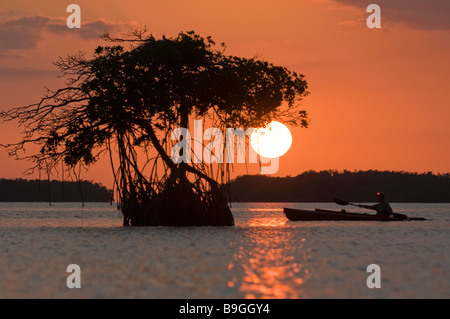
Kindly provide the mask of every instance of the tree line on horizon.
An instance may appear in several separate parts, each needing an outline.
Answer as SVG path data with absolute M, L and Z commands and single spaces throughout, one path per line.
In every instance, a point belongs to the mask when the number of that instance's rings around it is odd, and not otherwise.
M 107 202 L 112 201 L 112 191 L 100 184 L 87 181 L 74 182 L 68 181 L 58 181 L 54 180 L 50 181 L 18 179 L 0 179 L 0 202 Z
M 231 202 L 333 202 L 335 197 L 355 202 L 374 202 L 374 193 L 381 191 L 385 193 L 389 202 L 431 202 L 450 203 L 450 174 L 417 173 L 373 170 L 352 172 L 345 170 L 341 172 L 332 170 L 321 171 L 317 172 L 310 170 L 296 176 L 278 177 L 263 175 L 246 175 L 240 176 L 231 181 L 227 186 L 231 193 Z M 113 191 L 100 184 L 90 181 L 73 182 L 69 181 L 55 181 L 16 179 L 0 179 L 0 202 L 106 202 L 113 201 Z
M 416 173 L 389 171 L 378 171 L 374 170 L 364 171 L 341 171 L 327 170 L 325 171 L 308 171 L 293 177 L 273 177 L 265 175 L 247 175 L 236 177 L 228 186 L 232 193 L 231 201 L 244 202 L 333 202 L 335 197 L 354 202 L 374 202 L 376 192 L 384 192 L 388 201 L 393 202 L 421 202 L 428 203 L 433 202 L 450 203 L 450 174 Z

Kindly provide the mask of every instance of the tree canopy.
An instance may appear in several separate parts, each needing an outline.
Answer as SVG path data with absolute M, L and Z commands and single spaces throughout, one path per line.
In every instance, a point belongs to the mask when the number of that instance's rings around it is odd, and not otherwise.
M 175 163 L 170 156 L 170 132 L 177 127 L 187 128 L 191 118 L 208 118 L 216 128 L 235 127 L 259 127 L 275 119 L 304 127 L 308 126 L 308 114 L 299 108 L 299 102 L 307 93 L 307 84 L 303 75 L 255 58 L 243 58 L 225 54 L 225 44 L 218 45 L 209 37 L 205 38 L 193 32 L 182 32 L 175 38 L 156 38 L 143 32 L 137 31 L 125 38 L 112 38 L 108 33 L 102 37 L 115 45 L 97 47 L 91 59 L 82 53 L 61 58 L 55 63 L 66 80 L 65 87 L 47 93 L 38 103 L 12 109 L 0 115 L 6 120 L 17 120 L 24 128 L 23 140 L 7 146 L 11 156 L 18 156 L 28 143 L 40 145 L 40 153 L 24 156 L 34 162 L 32 169 L 54 170 L 60 168 L 61 160 L 69 170 L 79 165 L 90 166 L 101 156 L 109 152 L 125 225 L 208 225 L 212 224 L 233 225 L 231 213 L 223 202 L 217 177 L 227 178 L 225 164 L 219 168 L 220 174 L 213 175 L 204 163 Z M 164 166 L 164 175 L 158 175 L 157 165 Z M 117 166 L 112 159 L 116 154 L 120 160 Z M 144 160 L 137 158 L 146 153 Z

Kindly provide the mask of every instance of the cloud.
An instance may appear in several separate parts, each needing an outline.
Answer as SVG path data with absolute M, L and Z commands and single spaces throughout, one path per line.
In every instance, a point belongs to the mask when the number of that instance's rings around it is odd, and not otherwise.
M 405 24 L 415 29 L 426 30 L 450 30 L 450 0 L 364 0 L 333 0 L 336 2 L 341 4 L 360 8 L 365 11 L 368 5 L 373 3 L 378 4 L 381 8 L 381 15 L 382 21 L 385 19 L 390 22 L 396 22 Z
M 58 71 L 52 70 L 39 69 L 29 68 L 18 68 L 4 67 L 0 67 L 0 80 L 5 79 L 12 80 L 10 79 L 19 78 L 26 78 L 46 76 L 52 76 L 54 77 L 58 75 Z
M 32 17 L 24 17 L 5 21 L 0 23 L 0 49 L 6 50 L 17 49 L 26 49 L 35 47 L 42 36 L 42 31 L 46 26 L 50 19 L 47 17 L 36 16 Z
M 58 34 L 75 34 L 85 40 L 97 39 L 103 34 L 107 31 L 111 33 L 118 32 L 124 30 L 129 31 L 135 28 L 134 23 L 108 22 L 103 19 L 99 19 L 94 21 L 82 23 L 81 28 L 77 29 L 76 28 L 72 29 L 67 28 L 65 19 L 63 23 L 48 23 L 48 30 L 53 33 Z
M 4 21 L 0 21 L 0 51 L 4 51 L 20 49 L 28 49 L 35 48 L 42 39 L 47 35 L 58 35 L 77 36 L 84 40 L 89 40 L 96 39 L 106 31 L 112 33 L 124 30 L 128 31 L 133 28 L 134 24 L 127 22 L 112 22 L 101 19 L 87 22 L 82 22 L 81 29 L 68 29 L 66 23 L 66 18 L 57 18 L 38 15 L 34 16 L 22 17 Z

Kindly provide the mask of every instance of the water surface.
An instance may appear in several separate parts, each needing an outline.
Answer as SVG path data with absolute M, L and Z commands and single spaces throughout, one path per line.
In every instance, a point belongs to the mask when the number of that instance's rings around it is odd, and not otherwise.
M 0 298 L 418 298 L 450 298 L 450 258 L 448 252 L 450 245 L 450 204 L 391 204 L 395 211 L 414 217 L 427 217 L 428 221 L 388 222 L 335 222 L 331 221 L 293 222 L 286 220 L 282 207 L 342 209 L 333 203 L 233 203 L 232 208 L 236 227 L 121 227 L 121 213 L 107 203 L 86 203 L 84 208 L 78 203 L 29 203 L 0 203 L 1 258 L 0 263 Z M 69 289 L 66 285 L 67 274 L 66 269 L 69 264 L 78 264 L 81 269 L 82 289 Z M 369 289 L 365 283 L 369 274 L 366 270 L 369 264 L 378 264 L 381 269 L 381 289 Z M 359 209 L 345 208 L 350 211 L 363 212 Z

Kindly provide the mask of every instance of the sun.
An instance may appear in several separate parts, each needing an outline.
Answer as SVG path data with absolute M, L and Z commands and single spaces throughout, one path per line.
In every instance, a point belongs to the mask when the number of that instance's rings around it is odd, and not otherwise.
M 250 137 L 250 142 L 253 149 L 260 155 L 267 158 L 276 158 L 281 156 L 285 154 L 289 149 L 292 143 L 292 136 L 289 130 L 285 125 L 277 121 L 273 121 L 266 126 L 254 130 Z

